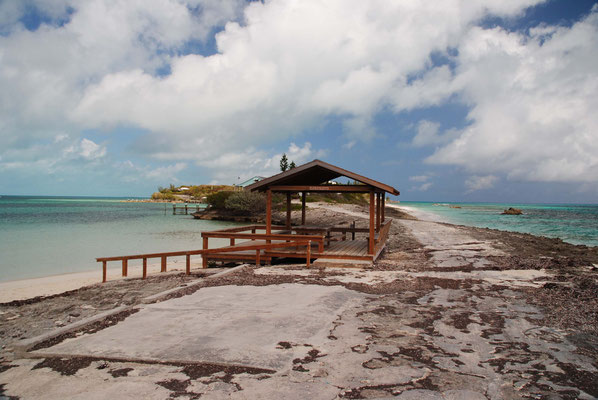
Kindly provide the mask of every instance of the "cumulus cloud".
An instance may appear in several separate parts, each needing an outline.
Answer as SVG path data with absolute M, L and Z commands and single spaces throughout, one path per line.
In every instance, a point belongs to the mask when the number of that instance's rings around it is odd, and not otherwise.
M 270 154 L 263 150 L 258 150 L 254 148 L 250 148 L 240 152 L 228 152 L 217 156 L 216 158 L 207 160 L 199 160 L 196 164 L 212 170 L 214 178 L 211 184 L 229 184 L 234 183 L 256 176 L 269 176 L 274 174 L 280 172 L 280 159 L 283 153 Z M 285 153 L 289 161 L 294 161 L 297 166 L 321 157 L 326 156 L 326 150 L 313 150 L 311 143 L 307 142 L 301 147 L 291 142 Z
M 453 80 L 461 88 L 463 99 L 472 106 L 468 116 L 469 125 L 459 132 L 459 137 L 446 144 L 427 160 L 432 163 L 459 165 L 478 173 L 503 173 L 510 179 L 537 181 L 598 182 L 598 106 L 598 6 L 594 6 L 589 16 L 570 27 L 543 27 L 531 30 L 529 35 L 508 32 L 499 28 L 491 29 L 473 28 L 464 38 L 459 50 L 457 73 Z
M 418 176 L 413 176 L 409 177 L 409 181 L 414 182 L 419 184 L 417 185 L 413 186 L 409 189 L 412 191 L 427 191 L 433 184 L 433 182 L 430 182 L 431 177 L 428 175 L 416 175 Z
M 543 0 L 408 2 L 330 0 L 325 2 L 284 0 L 246 3 L 242 0 L 50 1 L 27 1 L 45 16 L 44 23 L 31 32 L 19 20 L 27 8 L 11 2 L 0 3 L 0 132 L 0 155 L 3 161 L 19 152 L 24 157 L 65 131 L 73 138 L 86 129 L 109 129 L 130 125 L 148 132 L 131 145 L 140 155 L 170 162 L 201 160 L 197 163 L 212 170 L 217 181 L 231 178 L 226 168 L 241 166 L 257 173 L 275 170 L 274 155 L 262 149 L 292 139 L 334 117 L 342 122 L 346 147 L 377 138 L 375 115 L 385 109 L 397 113 L 442 104 L 453 97 L 471 107 L 466 129 L 444 132 L 434 120 L 420 123 L 412 145 L 441 147 L 427 160 L 433 163 L 458 165 L 480 174 L 505 174 L 514 179 L 594 182 L 598 175 L 597 120 L 598 10 L 571 27 L 540 27 L 523 33 L 477 27 L 487 16 L 514 17 Z M 216 54 L 189 54 L 190 43 L 204 40 L 217 27 Z M 101 150 L 79 141 L 79 157 L 101 160 Z M 439 66 L 431 60 L 438 53 L 451 62 Z
M 493 187 L 498 180 L 498 177 L 492 175 L 480 176 L 475 175 L 470 177 L 465 181 L 465 185 L 468 190 L 467 193 L 479 190 L 489 189 Z

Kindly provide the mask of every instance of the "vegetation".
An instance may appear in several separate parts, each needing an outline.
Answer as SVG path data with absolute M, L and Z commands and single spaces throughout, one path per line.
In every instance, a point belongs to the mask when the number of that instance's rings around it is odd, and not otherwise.
M 226 199 L 225 204 L 225 209 L 230 211 L 235 214 L 242 215 L 255 215 L 263 213 L 266 208 L 266 197 L 261 193 L 242 191 L 240 192 L 235 192 Z
M 151 199 L 154 200 L 167 200 L 172 201 L 170 200 L 175 200 L 176 198 L 173 193 L 168 192 L 164 192 L 160 191 L 161 192 L 156 192 L 152 194 Z
M 179 199 L 180 200 L 190 200 L 200 201 L 210 195 L 222 191 L 231 191 L 235 190 L 235 186 L 225 185 L 203 185 L 177 186 L 170 184 L 168 188 L 162 187 L 158 187 L 158 192 L 154 193 L 151 198 L 154 200 L 168 200 L 170 201 Z
M 350 204 L 367 205 L 369 201 L 368 194 L 364 193 L 348 193 L 345 192 L 341 193 L 311 193 L 306 196 L 306 202 L 316 202 L 337 203 Z
M 280 168 L 282 172 L 295 168 L 296 166 L 294 161 L 289 162 L 285 152 L 283 154 L 280 160 Z
M 207 202 L 211 208 L 219 210 L 223 210 L 227 207 L 225 205 L 228 198 L 236 192 L 230 191 L 221 191 L 219 192 L 213 193 L 207 196 Z

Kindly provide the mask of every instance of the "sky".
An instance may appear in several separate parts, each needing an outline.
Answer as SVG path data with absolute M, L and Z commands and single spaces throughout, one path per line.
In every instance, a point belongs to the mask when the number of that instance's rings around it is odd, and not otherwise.
M 399 200 L 573 203 L 598 203 L 598 2 L 581 0 L 444 0 L 440 1 L 384 0 L 275 0 L 269 1 L 217 0 L 0 0 L 0 195 L 150 196 L 159 186 L 201 184 L 234 184 L 256 175 L 268 176 L 279 171 L 279 160 L 283 152 L 298 165 L 317 158 L 393 186 L 402 192 Z

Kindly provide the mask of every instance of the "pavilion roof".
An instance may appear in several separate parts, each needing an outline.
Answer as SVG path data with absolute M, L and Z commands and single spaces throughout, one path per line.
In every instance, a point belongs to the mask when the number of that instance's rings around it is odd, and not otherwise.
M 248 186 L 244 189 L 252 191 L 265 191 L 274 186 L 312 186 L 319 185 L 342 176 L 349 178 L 362 184 L 371 187 L 373 190 L 386 192 L 395 195 L 400 195 L 399 191 L 393 187 L 325 162 L 317 159 L 297 167 L 264 179 Z

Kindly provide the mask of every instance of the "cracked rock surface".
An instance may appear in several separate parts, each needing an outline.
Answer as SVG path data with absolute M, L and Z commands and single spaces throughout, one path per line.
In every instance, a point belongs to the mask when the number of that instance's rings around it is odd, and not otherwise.
M 557 240 L 408 219 L 389 211 L 386 215 L 394 219 L 386 253 L 371 269 L 340 268 L 310 269 L 297 265 L 245 268 L 156 303 L 138 306 L 138 311 L 108 324 L 49 342 L 48 346 L 24 354 L 11 351 L 12 343 L 7 340 L 0 360 L 0 396 L 11 398 L 98 398 L 305 399 L 502 399 L 539 398 L 592 399 L 598 397 L 598 286 L 595 266 L 598 262 L 597 249 L 570 245 Z M 333 210 L 317 209 L 311 214 L 326 224 L 342 219 L 344 209 L 352 219 L 359 218 L 360 208 L 335 205 Z M 27 313 L 26 304 L 10 311 Z

